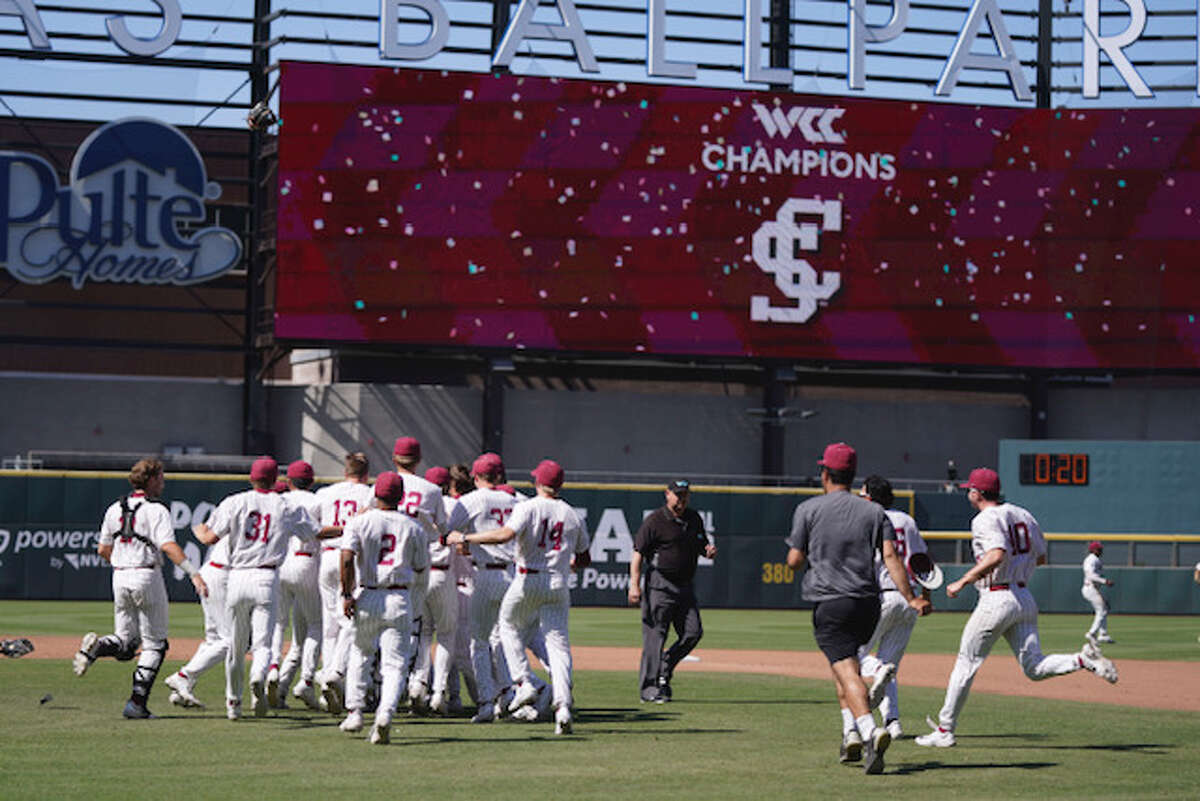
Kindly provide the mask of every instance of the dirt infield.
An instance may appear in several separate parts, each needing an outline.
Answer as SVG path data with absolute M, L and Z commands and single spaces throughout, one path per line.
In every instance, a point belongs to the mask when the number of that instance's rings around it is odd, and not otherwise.
M 1119 662 L 1120 682 L 1112 687 L 1086 671 L 1047 681 L 1033 682 L 1026 678 L 1011 655 L 998 651 L 978 673 L 971 691 L 996 694 L 1200 712 L 1200 695 L 1192 690 L 1197 664 L 1185 662 L 1126 660 Z M 814 679 L 831 679 L 826 659 L 814 652 L 699 649 L 692 655 L 698 658 L 679 665 L 680 672 L 756 673 Z M 901 682 L 911 686 L 944 688 L 955 659 L 951 654 L 908 654 L 902 663 Z M 572 647 L 575 669 L 627 671 L 636 676 L 640 655 L 638 648 Z M 24 658 L 68 659 L 78 647 L 78 638 L 54 637 L 35 637 L 35 652 Z M 173 639 L 172 653 L 176 659 L 195 651 L 199 639 Z

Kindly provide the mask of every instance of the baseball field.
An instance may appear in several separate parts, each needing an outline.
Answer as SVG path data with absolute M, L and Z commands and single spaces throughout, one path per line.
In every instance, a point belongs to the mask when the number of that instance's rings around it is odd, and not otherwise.
M 0 601 L 0 637 L 29 636 L 38 650 L 21 659 L 0 659 L 0 798 L 275 798 L 282 797 L 523 799 L 548 795 L 557 798 L 715 799 L 852 798 L 901 793 L 921 798 L 1195 798 L 1200 777 L 1200 620 L 1181 617 L 1114 617 L 1110 628 L 1118 642 L 1105 648 L 1121 670 L 1121 682 L 1112 686 L 1085 672 L 1036 684 L 1023 677 L 1006 646 L 999 646 L 981 671 L 959 725 L 959 745 L 950 749 L 921 749 L 912 740 L 939 707 L 965 614 L 937 613 L 919 623 L 900 671 L 903 736 L 888 752 L 886 774 L 872 777 L 837 761 L 840 721 L 831 681 L 813 642 L 808 612 L 705 610 L 705 640 L 675 676 L 675 701 L 666 705 L 639 704 L 634 688 L 640 632 L 636 610 L 578 609 L 571 611 L 577 709 L 574 735 L 555 738 L 552 724 L 502 723 L 474 726 L 465 719 L 399 718 L 388 747 L 376 747 L 339 731 L 333 716 L 310 712 L 297 703 L 264 719 L 225 720 L 221 702 L 223 677 L 218 669 L 202 677 L 196 693 L 211 706 L 202 712 L 172 708 L 160 680 L 149 705 L 159 719 L 127 722 L 120 715 L 133 666 L 100 659 L 83 679 L 72 675 L 69 658 L 84 630 L 111 630 L 111 604 L 100 602 L 32 602 Z M 202 626 L 197 604 L 173 604 L 168 670 L 190 655 Z M 1075 651 L 1091 616 L 1046 615 L 1041 622 L 1044 651 Z

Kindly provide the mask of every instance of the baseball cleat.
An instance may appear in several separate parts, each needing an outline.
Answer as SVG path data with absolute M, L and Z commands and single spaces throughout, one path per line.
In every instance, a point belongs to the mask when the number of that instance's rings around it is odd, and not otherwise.
M 241 704 L 240 700 L 227 700 L 227 720 L 234 721 L 241 719 Z
M 1111 636 L 1106 633 L 1096 636 L 1096 641 L 1100 643 L 1107 644 L 1112 644 L 1116 642 Z
M 123 716 L 128 719 L 152 719 L 154 716 L 143 703 L 142 704 L 130 698 L 127 702 L 123 710 Z
M 429 711 L 434 714 L 441 716 L 447 715 L 448 711 L 448 706 L 445 694 L 441 690 L 433 693 L 429 706 Z
M 862 758 L 862 750 L 863 742 L 860 734 L 855 728 L 844 735 L 839 751 L 839 762 L 843 763 L 856 762 Z
M 342 722 L 339 726 L 340 730 L 347 733 L 355 733 L 361 731 L 364 724 L 362 711 L 358 710 L 352 710 Z
M 539 711 L 533 706 L 524 706 L 512 713 L 511 719 L 515 721 L 526 722 L 536 722 L 539 717 Z
M 881 774 L 884 770 L 884 754 L 892 741 L 890 735 L 885 728 L 876 728 L 873 734 L 863 745 L 864 774 Z
M 1084 648 L 1079 655 L 1080 666 L 1089 671 L 1094 673 L 1110 683 L 1115 684 L 1118 680 L 1118 670 L 1112 661 L 1102 655 L 1098 650 L 1093 648 L 1089 642 Z
M 390 724 L 382 724 L 376 723 L 372 728 L 369 740 L 371 744 L 382 745 L 387 745 L 390 741 Z
M 172 690 L 170 698 L 171 703 L 185 708 L 192 707 L 203 708 L 204 704 L 193 694 L 190 681 L 183 675 L 177 672 L 165 678 L 163 683 Z
M 73 658 L 73 670 L 76 676 L 83 676 L 96 658 L 96 649 L 99 639 L 97 632 L 88 632 L 82 637 L 80 648 Z
M 268 704 L 264 687 L 262 682 L 251 682 L 250 687 L 253 698 L 253 709 L 255 717 L 266 717 L 268 710 Z
M 881 665 L 876 672 L 868 693 L 869 709 L 874 710 L 879 706 L 885 696 L 888 685 L 896 674 L 897 666 L 893 663 L 886 663 Z
M 914 741 L 917 745 L 927 747 L 952 747 L 956 745 L 956 739 L 954 733 L 939 726 L 936 726 L 931 732 L 925 735 L 917 736 Z
M 321 696 L 325 703 L 325 708 L 330 714 L 337 715 L 341 713 L 343 709 L 343 703 L 341 689 L 339 679 L 335 676 L 321 679 Z
M 571 734 L 573 729 L 570 711 L 567 707 L 563 706 L 558 708 L 555 713 L 555 722 L 556 720 L 555 735 Z
M 266 682 L 266 691 L 267 703 L 270 708 L 280 708 L 279 679 L 279 672 L 278 667 L 274 666 L 269 670 Z M 286 707 L 286 704 L 281 705 Z
M 885 726 L 891 736 L 892 741 L 895 742 L 902 738 L 902 729 L 900 721 L 898 719 L 894 719 L 887 722 Z
M 526 681 L 522 681 L 518 687 L 511 701 L 507 707 L 508 711 L 512 712 L 519 708 L 532 703 L 536 700 L 538 692 L 536 687 L 532 682 Z
M 293 697 L 304 702 L 307 707 L 311 710 L 315 710 L 319 709 L 319 704 L 311 681 L 303 681 L 292 690 Z
M 471 719 L 470 723 L 491 723 L 495 720 L 494 703 L 484 703 L 478 707 L 476 714 Z

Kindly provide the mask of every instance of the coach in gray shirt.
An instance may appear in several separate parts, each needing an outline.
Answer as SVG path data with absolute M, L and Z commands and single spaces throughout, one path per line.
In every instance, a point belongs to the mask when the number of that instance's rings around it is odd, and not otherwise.
M 797 505 L 788 539 L 787 565 L 796 571 L 809 564 L 802 582 L 802 597 L 815 603 L 813 621 L 815 640 L 830 663 L 840 704 L 853 714 L 866 774 L 883 772 L 883 754 L 891 740 L 885 728 L 877 727 L 869 705 L 867 688 L 859 672 L 858 649 L 871 638 L 880 614 L 879 588 L 873 562 L 878 551 L 900 593 L 922 616 L 933 609 L 928 600 L 914 597 L 905 569 L 894 548 L 895 532 L 881 506 L 848 492 L 857 468 L 856 451 L 846 443 L 829 444 L 819 462 L 824 494 Z M 847 743 L 843 740 L 842 751 L 845 756 Z

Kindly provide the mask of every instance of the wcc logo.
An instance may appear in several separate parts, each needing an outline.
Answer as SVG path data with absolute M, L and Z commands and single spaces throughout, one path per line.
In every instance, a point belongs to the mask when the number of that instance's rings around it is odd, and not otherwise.
M 106 124 L 92 133 L 79 147 L 72 162 L 68 186 L 59 186 L 54 168 L 36 154 L 0 151 L 0 261 L 19 282 L 38 284 L 66 276 L 78 290 L 88 281 L 161 285 L 188 285 L 207 281 L 228 271 L 241 259 L 241 240 L 232 230 L 216 227 L 197 228 L 205 219 L 204 203 L 220 198 L 220 186 L 208 181 L 202 159 L 192 142 L 171 125 L 144 118 L 128 118 Z
M 794 131 L 799 131 L 807 142 L 815 144 L 841 144 L 845 142 L 845 136 L 833 130 L 833 124 L 844 115 L 846 109 L 811 107 L 792 107 L 785 111 L 778 107 L 770 108 L 758 102 L 751 105 L 757 120 L 769 137 L 789 138 Z

